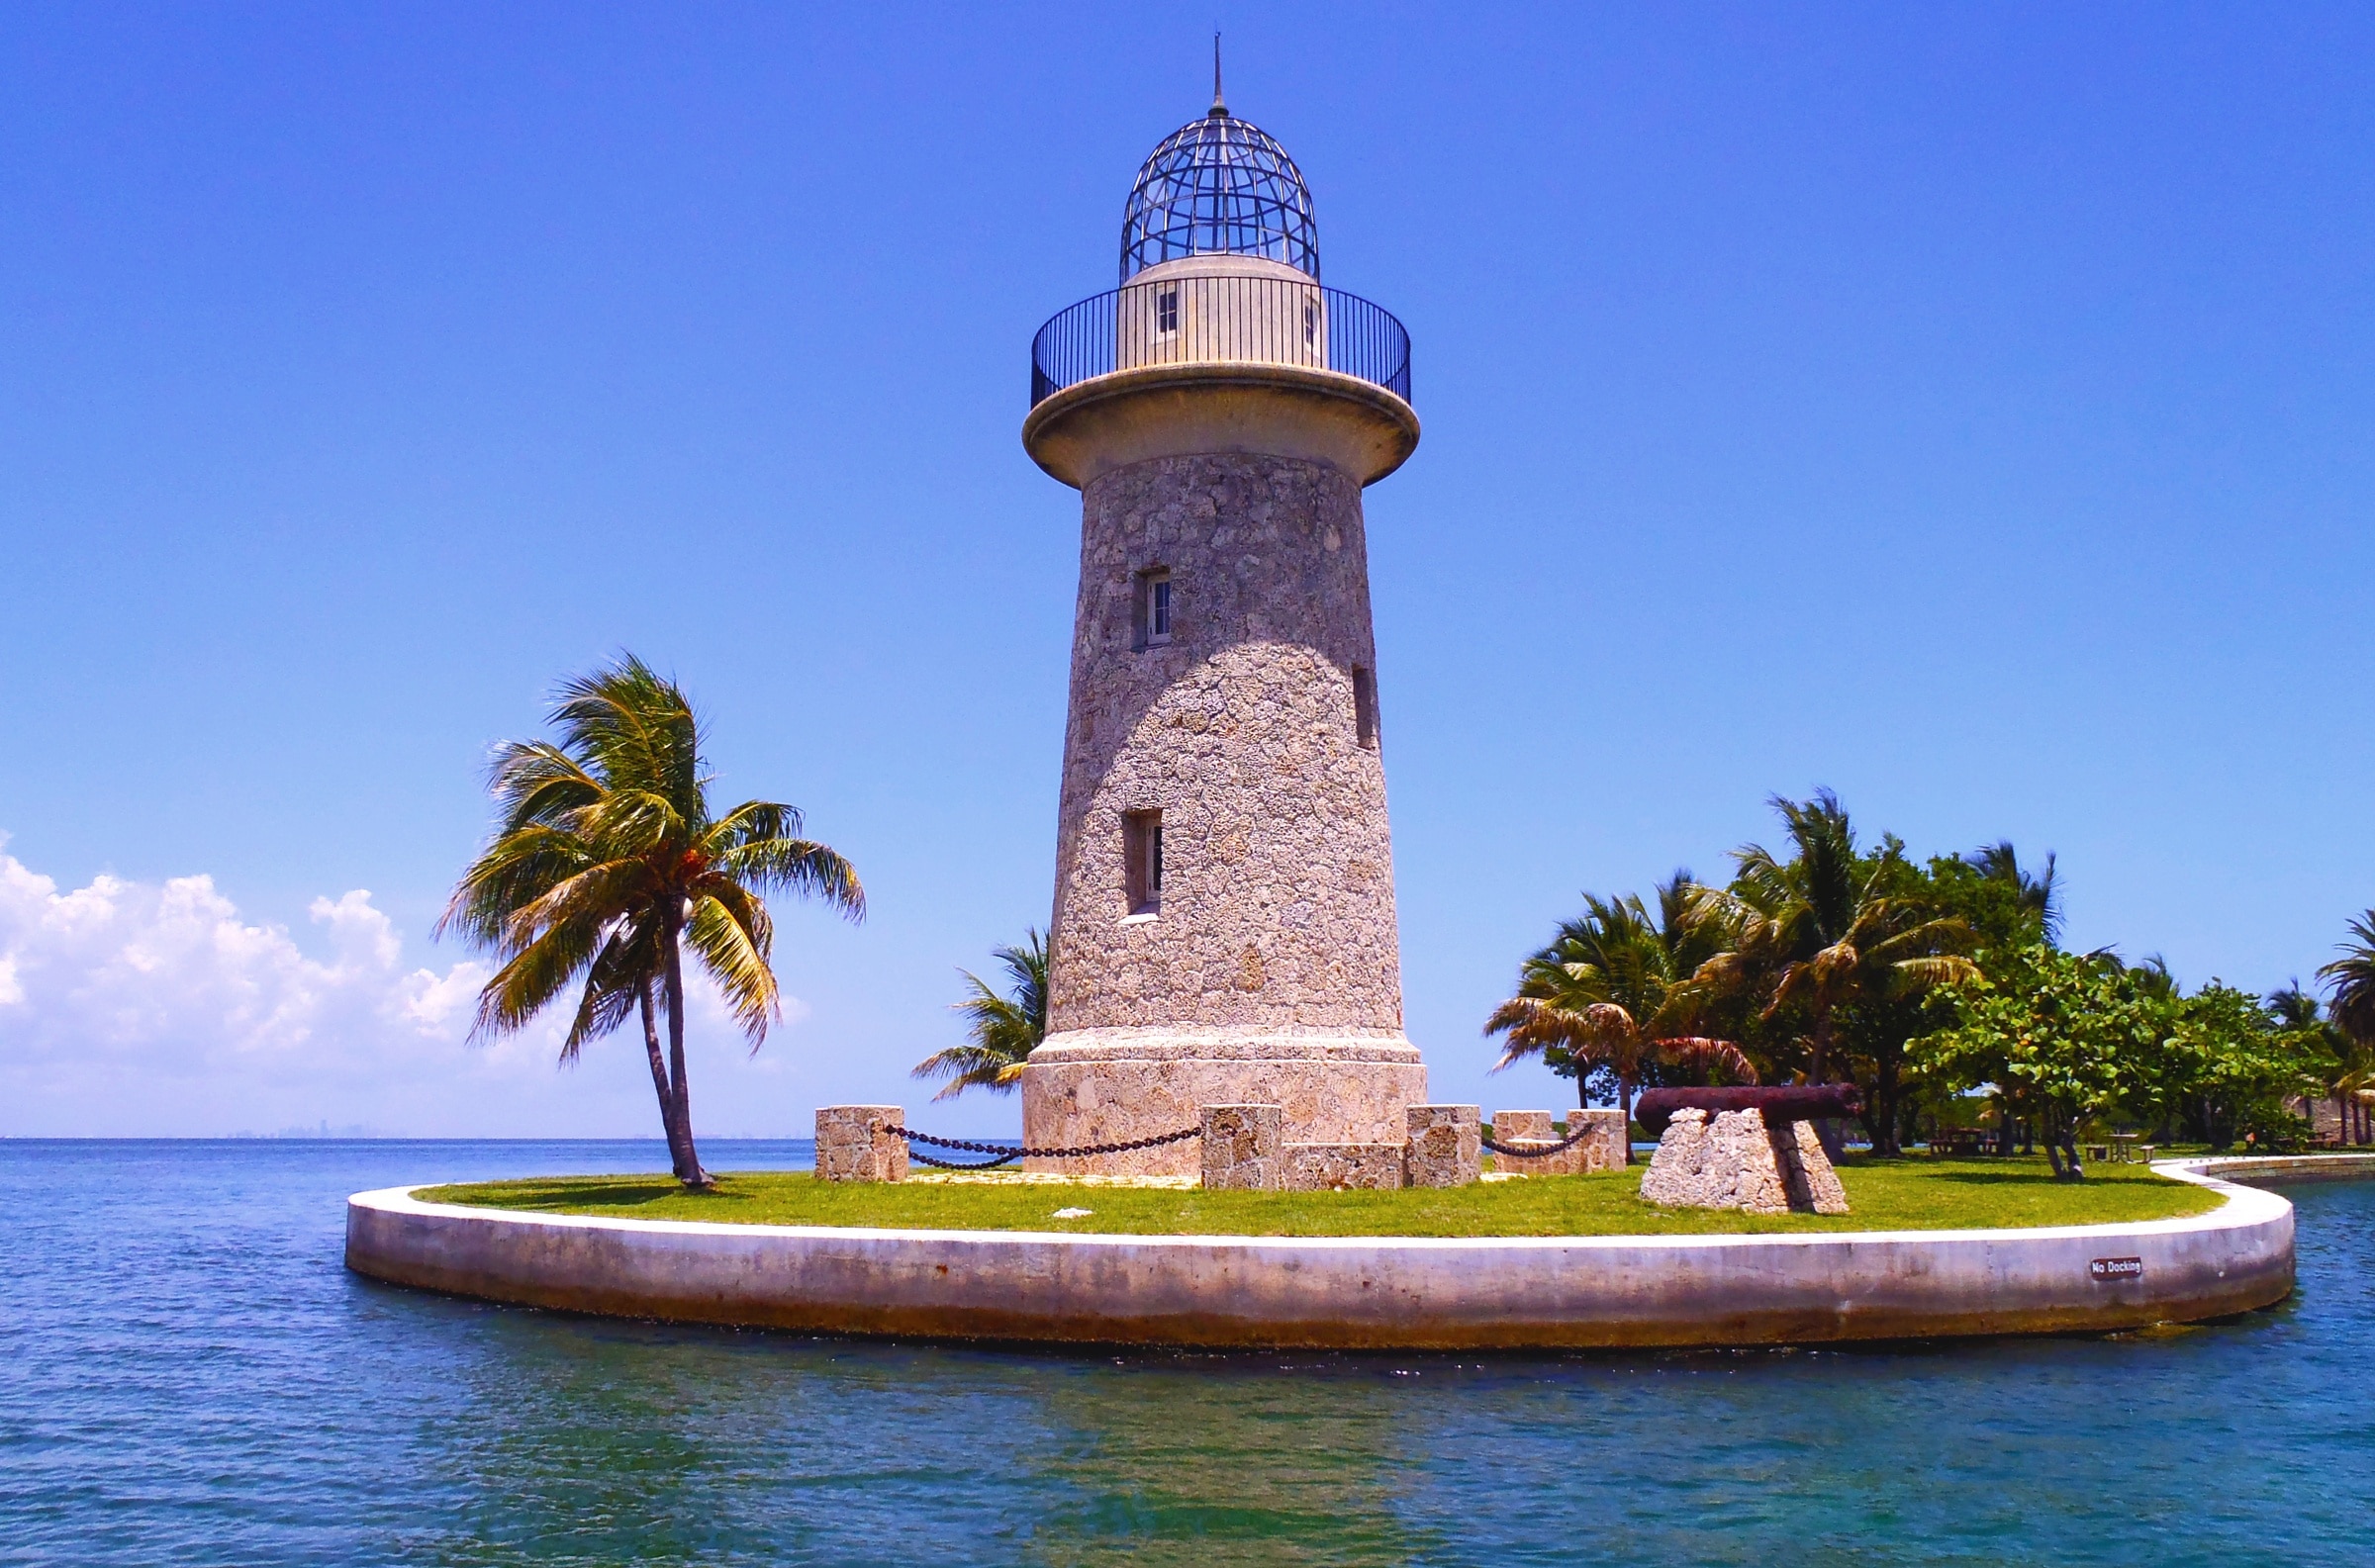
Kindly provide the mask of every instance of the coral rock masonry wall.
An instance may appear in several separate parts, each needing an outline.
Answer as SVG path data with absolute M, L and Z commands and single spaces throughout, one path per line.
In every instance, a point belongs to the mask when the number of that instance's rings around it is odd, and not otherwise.
M 1353 671 L 1376 671 L 1359 485 L 1332 469 L 1306 460 L 1217 453 L 1142 462 L 1092 481 L 1084 497 L 1083 545 L 1060 814 L 1049 1000 L 1049 1035 L 1130 1026 L 1249 1026 L 1401 1040 L 1401 1010 L 1390 849 L 1380 750 L 1360 742 Z M 1133 922 L 1124 897 L 1122 813 L 1162 811 L 1164 879 L 1159 914 Z M 1146 647 L 1140 598 L 1149 571 L 1170 574 L 1172 628 L 1169 644 Z
M 1025 1143 L 1042 1149 L 1128 1142 L 1193 1124 L 1203 1104 L 1278 1103 L 1290 1143 L 1386 1144 L 1402 1140 L 1404 1108 L 1427 1098 L 1424 1062 L 1403 1035 L 1389 829 L 1377 723 L 1376 671 L 1360 484 L 1326 463 L 1244 452 L 1147 459 L 1098 475 L 1087 484 L 1050 941 L 1049 1035 L 1021 1075 Z M 1125 869 L 1125 816 L 1161 812 L 1160 906 L 1133 912 Z M 1092 1159 L 1031 1162 L 1030 1169 L 1126 1174 L 1192 1174 L 1197 1153 L 1185 1145 Z M 1170 642 L 1151 641 L 1142 597 L 1152 572 L 1170 580 Z M 1356 672 L 1364 672 L 1369 721 L 1358 710 Z

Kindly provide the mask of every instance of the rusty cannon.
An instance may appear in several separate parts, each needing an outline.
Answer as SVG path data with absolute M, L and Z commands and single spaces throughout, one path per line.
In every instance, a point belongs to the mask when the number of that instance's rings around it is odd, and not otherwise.
M 1636 1102 L 1634 1118 L 1650 1135 L 1662 1138 L 1676 1111 L 1699 1110 L 1713 1117 L 1724 1112 L 1758 1110 L 1768 1127 L 1793 1122 L 1850 1117 L 1863 1110 L 1859 1089 L 1850 1082 L 1810 1085 L 1654 1088 L 1643 1092 Z

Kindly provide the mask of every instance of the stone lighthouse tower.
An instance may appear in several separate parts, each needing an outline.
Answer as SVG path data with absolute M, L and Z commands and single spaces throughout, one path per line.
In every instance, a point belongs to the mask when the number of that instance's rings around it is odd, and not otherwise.
M 1401 465 L 1418 443 L 1405 329 L 1378 306 L 1321 284 L 1311 200 L 1298 168 L 1275 139 L 1225 107 L 1216 74 L 1211 111 L 1165 138 L 1141 168 L 1124 213 L 1118 288 L 1062 311 L 1037 333 L 1024 445 L 1043 470 L 1083 492 L 1082 552 L 1061 791 L 1047 1037 L 1021 1074 L 1025 1142 L 1044 1148 L 1131 1141 L 1194 1124 L 1206 1103 L 1280 1103 L 1289 1142 L 1400 1142 L 1406 1106 L 1426 1101 L 1425 1067 L 1402 1032 L 1397 935 L 1361 491 Z M 1195 1143 L 1064 1163 L 1076 1171 L 1192 1173 L 1200 1157 Z

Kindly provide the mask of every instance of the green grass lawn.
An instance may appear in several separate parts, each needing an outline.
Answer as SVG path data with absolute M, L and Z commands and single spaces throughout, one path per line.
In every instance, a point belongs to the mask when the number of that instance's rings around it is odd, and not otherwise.
M 1602 1175 L 1533 1178 L 1458 1188 L 1288 1194 L 1035 1184 L 833 1184 L 800 1173 L 726 1174 L 712 1194 L 689 1194 L 665 1177 L 646 1175 L 544 1178 L 426 1189 L 422 1199 L 528 1211 L 660 1220 L 1165 1235 L 1479 1237 L 1732 1234 L 2022 1227 L 2138 1221 L 2203 1213 L 2223 1201 L 2213 1192 L 2159 1177 L 2140 1166 L 2095 1167 L 2082 1184 L 2055 1184 L 2042 1158 L 1876 1161 L 1850 1155 L 1839 1167 L 1853 1212 L 1845 1216 L 1765 1216 L 1653 1208 L 1637 1196 L 1644 1165 Z M 1056 1219 L 1055 1210 L 1089 1209 L 1087 1217 Z

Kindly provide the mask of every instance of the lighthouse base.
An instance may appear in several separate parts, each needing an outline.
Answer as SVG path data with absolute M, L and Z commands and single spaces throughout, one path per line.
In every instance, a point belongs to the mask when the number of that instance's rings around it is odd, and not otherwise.
M 1400 1033 L 1329 1034 L 1247 1028 L 1129 1027 L 1069 1031 L 1051 1036 L 1032 1054 L 1021 1075 L 1024 1145 L 1040 1149 L 1126 1143 L 1199 1126 L 1202 1106 L 1226 1104 L 1274 1104 L 1282 1107 L 1282 1139 L 1289 1143 L 1373 1144 L 1404 1141 L 1407 1106 L 1428 1103 L 1426 1070 L 1419 1053 Z M 1156 1148 L 1077 1158 L 1026 1158 L 1025 1170 L 1074 1175 L 1195 1175 L 1200 1171 L 1201 1144 L 1191 1138 Z

